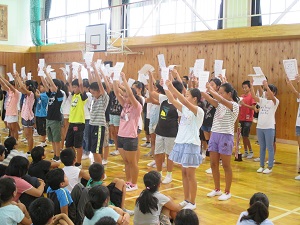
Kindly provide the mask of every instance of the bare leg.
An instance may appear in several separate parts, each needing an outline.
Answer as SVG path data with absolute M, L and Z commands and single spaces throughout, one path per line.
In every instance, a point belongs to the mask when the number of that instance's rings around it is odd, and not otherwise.
M 81 148 L 75 148 L 75 149 L 77 152 L 76 158 L 76 162 L 81 164 L 81 160 L 83 151 L 83 147 L 79 147 Z M 101 156 L 99 153 L 100 157 L 101 157 Z M 101 162 L 102 164 L 102 159 Z
M 195 174 L 196 168 L 190 167 L 191 168 L 186 168 L 186 175 L 187 175 L 189 190 L 190 196 L 191 197 L 187 200 L 193 204 L 195 204 L 195 202 L 197 191 L 197 183 Z
M 102 159 L 101 154 L 97 153 L 93 153 L 94 158 L 94 162 L 96 162 L 102 164 Z
M 210 151 L 210 161 L 213 177 L 214 181 L 215 189 L 220 190 L 220 177 L 219 164 L 220 154 L 216 152 Z
M 151 154 L 154 155 L 155 146 L 156 134 L 154 133 L 152 134 L 151 135 Z
M 158 172 L 162 171 L 162 165 L 164 161 L 165 157 L 165 154 L 156 154 L 154 157 L 156 163 L 157 169 Z
M 128 182 L 132 182 L 132 176 L 131 178 L 129 163 L 126 157 L 125 152 L 123 148 L 120 148 L 118 149 L 123 160 L 125 166 L 125 170 L 126 180 Z
M 225 174 L 225 184 L 226 182 L 225 192 L 230 192 L 231 185 L 232 181 L 232 176 L 231 159 L 231 155 L 223 155 L 221 154 L 222 163 Z
M 189 185 L 187 173 L 187 168 L 183 168 L 182 166 L 182 181 L 184 192 L 184 200 L 189 201 L 190 201 L 190 194 Z
M 169 155 L 167 155 L 167 172 L 172 172 L 174 164 L 172 160 L 169 159 Z
M 33 147 L 33 127 L 24 127 L 24 133 L 26 138 L 28 142 L 28 152 L 32 152 L 31 151 Z

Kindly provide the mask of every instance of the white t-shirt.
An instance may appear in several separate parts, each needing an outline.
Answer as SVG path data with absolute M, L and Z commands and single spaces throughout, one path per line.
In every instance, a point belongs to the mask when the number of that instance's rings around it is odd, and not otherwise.
M 166 203 L 170 201 L 170 198 L 169 198 L 163 194 L 159 193 L 160 192 L 156 192 L 152 195 L 158 199 L 158 209 L 157 211 L 153 211 L 152 214 L 150 213 L 143 214 L 139 209 L 137 205 L 135 206 L 134 213 L 134 225 L 150 225 L 155 224 L 155 225 L 159 224 L 159 216 L 161 213 L 162 208 Z
M 86 93 L 88 97 L 88 98 L 85 105 L 84 104 L 84 108 L 85 120 L 89 120 L 90 118 L 90 111 L 93 99 L 92 94 L 90 92 L 86 92 Z
M 71 193 L 72 190 L 76 184 L 80 183 L 80 179 L 79 174 L 81 169 L 75 166 L 64 166 L 66 167 L 62 168 L 69 181 L 69 185 L 65 188 Z
M 183 104 L 182 109 L 182 113 L 178 130 L 177 137 L 176 135 L 175 143 L 184 144 L 186 143 L 200 146 L 199 130 L 203 122 L 204 114 L 204 110 L 203 112 L 202 108 L 198 107 L 197 112 L 197 116 L 185 106 Z
M 218 105 L 216 109 L 215 115 L 214 115 L 212 127 L 211 131 L 214 132 L 218 133 L 229 134 L 234 135 L 234 125 L 239 113 L 239 107 L 238 103 L 232 101 L 233 109 L 232 111 L 227 107 L 224 105 L 220 103 Z
M 21 222 L 24 218 L 25 216 L 19 207 L 15 205 L 6 205 L 8 206 L 1 207 L 0 214 L 0 218 L 1 224 L 10 225 L 16 225 Z
M 241 216 L 248 215 L 248 213 L 249 212 L 245 211 L 241 213 L 236 225 L 256 225 L 256 222 L 252 220 L 244 220 L 241 222 L 240 223 L 240 219 L 243 217 Z M 275 225 L 268 219 L 267 219 L 263 221 L 260 225 Z
M 158 122 L 159 118 L 159 115 L 160 105 L 153 104 L 151 103 L 147 103 L 147 107 L 149 107 L 150 114 L 149 115 L 150 122 L 149 123 L 149 127 L 150 125 L 152 126 L 156 126 Z
M 72 100 L 72 95 L 69 91 L 69 96 L 67 97 L 65 92 L 62 89 L 61 92 L 62 92 L 64 97 L 63 96 L 63 101 L 61 105 L 61 111 L 63 115 L 69 115 L 70 113 L 71 104 Z
M 298 98 L 297 100 L 298 104 L 299 102 L 298 109 L 296 120 L 296 126 L 300 126 L 300 98 Z
M 268 100 L 264 98 L 259 98 L 259 102 L 260 108 L 258 117 L 257 128 L 262 129 L 275 129 L 275 113 L 279 104 L 279 101 L 276 97 L 276 105 L 272 100 Z
M 138 125 L 138 129 L 143 130 L 143 123 L 142 116 L 139 117 Z M 142 96 L 138 96 L 141 98 L 142 102 L 142 108 L 144 106 L 145 102 L 145 98 Z

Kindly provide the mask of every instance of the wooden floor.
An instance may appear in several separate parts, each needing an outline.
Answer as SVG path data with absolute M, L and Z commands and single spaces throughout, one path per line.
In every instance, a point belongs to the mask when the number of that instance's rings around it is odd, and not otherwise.
M 217 198 L 209 198 L 205 195 L 214 188 L 212 175 L 206 174 L 205 170 L 210 168 L 208 157 L 197 170 L 198 189 L 196 202 L 197 206 L 196 212 L 202 225 L 229 224 L 236 224 L 239 214 L 247 209 L 250 197 L 256 192 L 263 192 L 269 197 L 270 203 L 270 214 L 269 218 L 277 225 L 300 225 L 300 181 L 293 179 L 297 174 L 297 146 L 279 143 L 277 143 L 277 152 L 275 156 L 276 162 L 273 169 L 273 173 L 265 175 L 256 173 L 256 171 L 259 167 L 259 162 L 254 162 L 253 160 L 245 159 L 241 162 L 235 162 L 232 156 L 233 180 L 231 192 L 233 197 L 230 200 L 223 202 L 217 200 Z M 148 168 L 146 164 L 150 162 L 152 158 L 144 156 L 150 149 L 141 147 L 141 156 L 139 162 L 139 178 L 138 182 L 139 190 L 132 192 L 126 194 L 126 201 L 125 205 L 127 209 L 133 209 L 135 201 L 139 194 L 144 188 L 142 178 L 144 174 L 155 168 Z M 173 173 L 173 182 L 166 185 L 162 185 L 160 190 L 163 194 L 171 196 L 178 203 L 183 200 L 183 189 L 181 179 L 181 172 L 180 167 L 175 166 Z M 106 171 L 108 178 L 106 182 L 110 182 L 115 177 L 126 179 L 122 168 L 124 168 L 121 156 L 110 156 Z M 259 146 L 251 140 L 255 155 L 258 158 Z M 87 169 L 92 160 L 88 159 L 83 161 L 83 168 Z M 53 153 L 50 153 L 51 145 L 46 146 L 47 158 L 51 158 Z M 224 173 L 221 168 L 221 187 L 224 191 Z M 19 141 L 19 150 L 27 150 L 26 145 Z M 3 141 L 7 133 L 0 131 Z M 35 137 L 35 145 L 39 144 L 39 137 Z M 111 147 L 110 151 L 114 151 L 114 147 Z M 164 170 L 163 175 L 167 174 Z

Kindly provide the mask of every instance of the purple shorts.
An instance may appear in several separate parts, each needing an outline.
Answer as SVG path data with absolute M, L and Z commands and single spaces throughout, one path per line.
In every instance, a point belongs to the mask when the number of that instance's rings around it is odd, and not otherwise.
M 233 148 L 234 144 L 233 135 L 229 134 L 218 133 L 212 132 L 209 142 L 208 151 L 212 152 L 216 152 L 220 154 L 227 155 L 231 155 L 232 153 Z

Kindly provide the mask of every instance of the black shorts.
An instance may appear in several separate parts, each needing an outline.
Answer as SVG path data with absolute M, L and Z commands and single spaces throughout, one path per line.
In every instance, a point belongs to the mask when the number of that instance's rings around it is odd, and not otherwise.
M 88 138 L 88 143 L 87 150 L 92 151 L 90 152 L 95 153 L 102 154 L 102 150 L 105 136 L 105 127 L 103 126 L 97 126 L 89 125 Z
M 123 192 L 115 187 L 115 183 L 111 182 L 113 183 L 111 183 L 106 187 L 109 189 L 110 195 L 110 201 L 117 207 L 121 207 L 122 199 Z
M 36 117 L 36 125 L 37 133 L 42 136 L 45 136 L 46 134 L 46 117 Z
M 149 132 L 149 127 L 150 119 L 146 118 L 146 117 L 145 115 L 144 122 L 144 130 L 146 135 L 147 135 L 151 134 Z
M 4 121 L 6 113 L 6 111 L 3 107 L 1 118 L 2 117 L 3 122 Z
M 138 138 L 127 138 L 118 136 L 118 146 L 119 148 L 123 148 L 126 151 L 137 151 L 138 147 Z
M 249 137 L 251 125 L 252 125 L 252 122 L 248 121 L 240 121 L 241 127 L 241 133 L 242 137 Z
M 202 129 L 198 130 L 200 131 L 200 135 L 199 136 L 201 141 L 206 141 L 206 139 L 204 135 L 204 131 Z
M 80 124 L 70 123 L 69 126 L 66 137 L 66 148 L 73 147 L 78 148 L 82 147 L 83 138 L 85 126 L 85 124 Z

